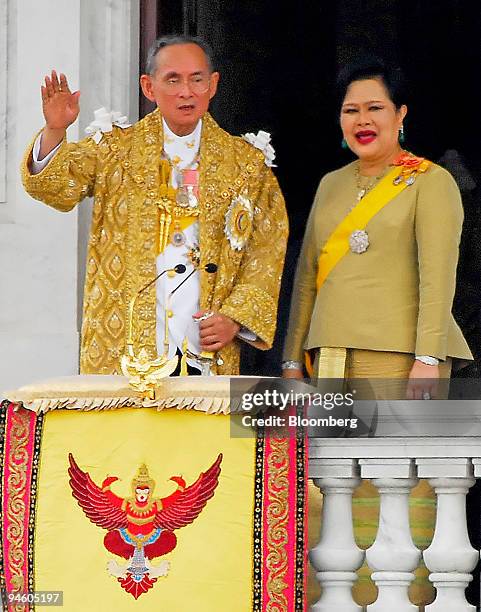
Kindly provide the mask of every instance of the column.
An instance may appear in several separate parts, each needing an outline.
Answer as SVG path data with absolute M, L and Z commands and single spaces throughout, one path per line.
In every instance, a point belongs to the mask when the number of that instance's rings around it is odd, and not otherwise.
M 363 564 L 364 552 L 355 544 L 352 520 L 352 492 L 360 483 L 357 461 L 350 459 L 317 459 L 314 466 L 310 466 L 310 475 L 316 475 L 314 482 L 321 490 L 324 495 L 320 541 L 309 553 L 310 562 L 317 571 L 316 576 L 322 587 L 321 597 L 311 608 L 312 612 L 361 612 L 361 607 L 354 602 L 351 591 L 354 583 L 357 579 L 356 571 Z
M 437 590 L 436 600 L 426 608 L 426 612 L 474 612 L 476 608 L 467 602 L 464 591 L 472 578 L 471 573 L 478 561 L 478 553 L 471 545 L 468 535 L 466 517 L 466 494 L 474 482 L 472 465 L 470 459 L 461 458 L 417 459 L 419 477 L 427 477 L 437 496 L 437 512 L 435 533 L 432 543 L 423 553 L 425 564 L 431 572 L 430 578 Z
M 7 156 L 0 154 L 0 289 L 2 297 L 0 308 L 0 346 L 2 350 L 0 376 L 1 391 L 41 378 L 78 373 L 77 290 L 77 211 L 64 215 L 35 201 L 26 194 L 21 183 L 19 168 L 25 148 L 44 124 L 40 92 L 43 77 L 53 68 L 68 74 L 74 88 L 78 88 L 80 52 L 79 48 L 80 0 L 43 0 L 39 2 L 24 0 L 0 0 L 0 50 L 7 48 L 7 53 L 0 53 L 0 150 L 9 151 Z M 78 127 L 72 126 L 68 137 L 77 139 Z
M 362 478 L 370 478 L 379 491 L 380 497 L 380 509 L 379 524 L 375 542 L 366 552 L 366 557 L 369 567 L 374 571 L 371 577 L 378 588 L 378 599 L 366 608 L 370 612 L 412 612 L 418 609 L 409 601 L 408 592 L 410 584 L 414 579 L 414 571 L 418 566 L 421 554 L 412 541 L 409 523 L 409 493 L 418 481 L 414 476 L 414 465 L 412 460 L 407 459 L 368 459 L 360 460 Z

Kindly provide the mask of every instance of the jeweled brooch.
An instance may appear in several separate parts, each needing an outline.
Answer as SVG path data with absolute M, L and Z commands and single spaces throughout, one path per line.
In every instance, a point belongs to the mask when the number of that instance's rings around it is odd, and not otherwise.
M 252 204 L 248 198 L 239 194 L 231 202 L 225 216 L 225 234 L 229 241 L 231 248 L 235 250 L 241 250 L 245 245 L 252 229 L 253 217 L 253 208 Z
M 349 239 L 349 243 L 350 249 L 353 253 L 362 254 L 368 249 L 369 245 L 369 241 L 367 232 L 363 230 L 356 230 L 351 233 Z

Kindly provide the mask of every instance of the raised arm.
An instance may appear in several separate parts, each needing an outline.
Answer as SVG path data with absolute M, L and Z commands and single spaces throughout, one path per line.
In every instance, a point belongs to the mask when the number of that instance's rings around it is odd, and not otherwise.
M 36 149 L 38 149 L 38 137 L 28 147 L 21 166 L 22 181 L 27 192 L 35 199 L 43 202 L 62 212 L 70 211 L 85 197 L 92 194 L 97 170 L 98 146 L 92 138 L 87 138 L 77 143 L 67 143 L 65 136 L 67 127 L 75 121 L 79 113 L 79 92 L 71 93 L 65 75 L 61 74 L 59 80 L 54 70 L 51 77 L 45 77 L 45 85 L 41 87 L 43 107 L 46 124 L 40 135 L 40 146 L 37 152 L 35 169 L 32 165 Z M 43 159 L 50 154 L 49 158 Z
M 42 132 L 41 142 L 39 156 L 39 161 L 47 155 L 65 138 L 66 130 L 77 118 L 79 114 L 79 103 L 80 91 L 71 92 L 65 75 L 61 73 L 59 79 L 55 70 L 52 70 L 51 76 L 45 76 L 45 85 L 41 87 L 42 104 L 43 112 L 46 124 Z

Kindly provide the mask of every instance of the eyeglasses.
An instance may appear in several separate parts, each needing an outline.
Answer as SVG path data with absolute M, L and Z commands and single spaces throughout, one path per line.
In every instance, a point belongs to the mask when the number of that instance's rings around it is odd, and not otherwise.
M 178 77 L 172 77 L 160 82 L 161 87 L 167 95 L 178 95 L 183 89 L 185 84 L 195 96 L 204 94 L 209 90 L 210 84 L 210 76 L 199 74 L 198 75 L 194 75 L 185 79 Z

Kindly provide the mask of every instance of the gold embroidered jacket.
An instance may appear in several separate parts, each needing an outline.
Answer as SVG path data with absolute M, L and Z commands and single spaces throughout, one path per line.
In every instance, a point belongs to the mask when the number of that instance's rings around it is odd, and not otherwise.
M 130 128 L 123 129 L 115 127 L 96 144 L 90 137 L 76 143 L 63 142 L 57 154 L 39 174 L 31 175 L 28 168 L 32 153 L 32 145 L 27 151 L 22 166 L 22 179 L 27 192 L 33 197 L 63 212 L 69 211 L 86 196 L 94 196 L 93 216 L 88 251 L 84 300 L 80 367 L 82 373 L 112 374 L 120 371 L 119 361 L 125 346 L 128 302 L 136 292 L 154 278 L 156 271 L 156 248 L 159 224 L 159 164 L 163 147 L 163 133 L 161 115 L 158 109 Z M 234 137 L 223 131 L 207 113 L 203 119 L 200 153 L 200 197 L 199 236 L 201 256 L 200 269 L 200 307 L 221 312 L 257 334 L 259 341 L 252 344 L 262 349 L 270 348 L 275 331 L 278 294 L 285 252 L 288 227 L 284 201 L 276 179 L 265 163 L 264 154 L 238 137 Z M 154 284 L 137 299 L 135 315 L 135 349 L 145 348 L 152 358 L 156 353 L 156 297 Z M 232 201 L 239 195 L 247 197 L 253 208 L 253 223 L 238 222 L 244 247 L 235 250 L 226 236 L 226 216 Z M 237 374 L 239 366 L 239 341 L 235 341 L 218 353 L 214 371 L 219 374 Z M 206 263 L 217 263 L 216 274 L 204 272 Z M 231 224 L 236 222 L 228 215 Z

